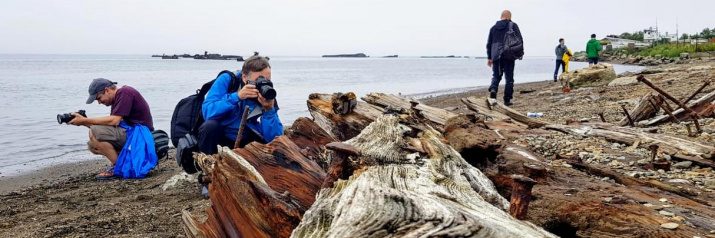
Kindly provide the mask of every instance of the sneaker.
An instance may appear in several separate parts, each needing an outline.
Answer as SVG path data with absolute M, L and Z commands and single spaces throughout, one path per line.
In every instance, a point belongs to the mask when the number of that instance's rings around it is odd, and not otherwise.
M 507 100 L 505 100 L 504 105 L 508 106 L 512 106 L 513 104 L 511 101 Z
M 109 166 L 107 170 L 103 172 L 96 175 L 96 179 L 101 180 L 112 180 L 117 178 L 113 173 L 114 168 L 112 167 L 114 166 Z
M 490 90 L 490 98 L 495 99 L 496 99 L 497 96 L 497 92 L 493 90 Z

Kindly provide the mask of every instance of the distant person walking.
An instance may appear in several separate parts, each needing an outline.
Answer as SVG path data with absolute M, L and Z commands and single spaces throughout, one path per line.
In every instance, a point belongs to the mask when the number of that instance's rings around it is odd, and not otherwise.
M 506 82 L 504 96 L 504 104 L 508 106 L 512 105 L 511 99 L 513 94 L 514 75 L 515 59 L 522 59 L 524 53 L 523 44 L 523 39 L 517 24 L 511 21 L 511 11 L 505 10 L 501 13 L 501 18 L 490 30 L 487 45 L 488 66 L 493 68 L 493 77 L 489 88 L 490 94 L 490 98 L 496 98 L 499 84 L 503 75 L 506 74 Z
M 563 38 L 562 38 L 560 39 L 559 40 L 559 45 L 557 45 L 555 49 L 556 59 L 556 66 L 553 79 L 555 83 L 556 82 L 557 82 L 558 71 L 560 66 L 562 69 L 562 73 L 567 71 L 566 70 L 566 64 L 564 60 L 564 56 L 568 57 L 572 56 L 568 49 Z
M 602 49 L 601 43 L 596 38 L 596 34 L 592 34 L 590 39 L 587 44 L 586 49 L 588 61 L 590 66 L 598 64 L 599 57 L 599 53 Z

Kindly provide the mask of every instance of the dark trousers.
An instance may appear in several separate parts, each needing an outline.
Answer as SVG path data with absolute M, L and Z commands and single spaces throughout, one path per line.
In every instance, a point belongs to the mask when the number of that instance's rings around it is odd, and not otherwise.
M 558 80 L 557 79 L 559 67 L 561 66 L 562 70 L 562 73 L 565 72 L 565 62 L 562 60 L 558 60 L 557 58 L 556 62 L 556 66 L 554 74 L 554 81 Z
M 199 129 L 199 136 L 198 140 L 199 147 L 199 151 L 206 154 L 215 154 L 218 152 L 217 145 L 226 146 L 233 149 L 234 145 L 234 141 L 224 136 L 224 129 L 218 121 L 214 120 L 208 120 L 201 125 Z
M 514 75 L 515 60 L 498 60 L 493 62 L 492 68 L 493 72 L 493 76 L 489 90 L 496 92 L 498 91 L 498 87 L 503 75 L 505 75 L 506 81 L 504 96 L 504 101 L 506 102 L 511 100 L 513 95 Z

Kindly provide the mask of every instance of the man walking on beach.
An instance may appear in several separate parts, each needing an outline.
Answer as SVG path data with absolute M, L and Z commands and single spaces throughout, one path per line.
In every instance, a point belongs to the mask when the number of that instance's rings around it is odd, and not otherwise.
M 514 74 L 515 60 L 523 58 L 523 39 L 517 24 L 511 21 L 511 11 L 505 10 L 501 13 L 501 18 L 490 30 L 487 45 L 487 53 L 488 61 L 487 65 L 493 69 L 493 77 L 489 88 L 490 94 L 490 98 L 496 98 L 499 84 L 503 75 L 506 74 L 506 82 L 504 96 L 504 104 L 508 106 L 512 105 L 511 99 L 513 94 Z
M 596 38 L 596 34 L 592 34 L 590 40 L 588 41 L 586 49 L 588 61 L 590 66 L 598 64 L 599 57 L 599 53 L 602 49 L 601 43 Z
M 559 40 L 559 45 L 555 48 L 556 60 L 556 66 L 553 79 L 555 83 L 556 82 L 557 82 L 558 71 L 560 66 L 562 69 L 562 73 L 567 71 L 566 70 L 566 64 L 564 60 L 564 55 L 567 55 L 567 58 L 571 56 L 568 49 L 565 45 L 564 39 L 562 38 L 560 39 Z
M 89 86 L 89 97 L 85 103 L 90 104 L 96 100 L 103 105 L 112 107 L 109 116 L 93 118 L 87 118 L 77 113 L 71 113 L 76 117 L 67 124 L 90 127 L 88 148 L 91 153 L 105 156 L 112 164 L 105 172 L 96 175 L 97 180 L 112 179 L 116 176 L 121 176 L 125 178 L 143 178 L 158 162 L 154 147 L 154 141 L 150 131 L 154 130 L 152 116 L 147 102 L 137 90 L 129 86 L 117 87 L 117 83 L 103 78 L 95 78 Z

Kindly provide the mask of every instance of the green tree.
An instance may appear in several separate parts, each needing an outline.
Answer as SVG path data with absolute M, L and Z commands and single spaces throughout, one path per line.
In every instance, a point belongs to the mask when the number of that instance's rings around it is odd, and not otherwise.
M 709 28 L 705 28 L 705 30 L 704 28 L 700 34 L 700 37 L 703 38 L 708 39 L 713 38 L 713 36 L 712 32 Z
M 683 34 L 680 38 L 681 39 L 686 40 L 684 39 L 689 39 L 689 38 L 688 34 L 684 33 Z

